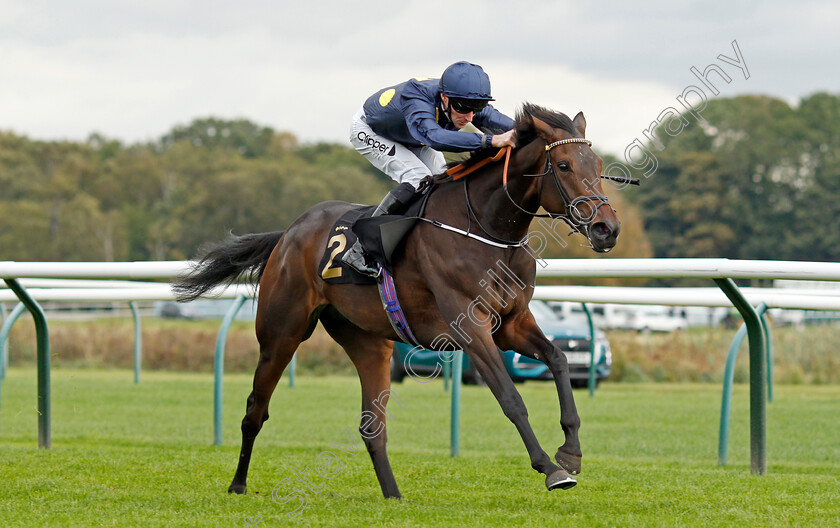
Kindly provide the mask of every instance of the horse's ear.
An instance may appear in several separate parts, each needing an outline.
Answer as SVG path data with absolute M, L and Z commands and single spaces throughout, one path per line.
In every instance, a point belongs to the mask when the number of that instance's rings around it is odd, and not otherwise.
M 531 116 L 532 123 L 538 135 L 548 142 L 554 141 L 554 136 L 555 134 L 550 126 L 546 123 L 535 117 Z
M 576 129 L 580 132 L 581 136 L 585 137 L 585 133 L 586 121 L 583 112 L 579 112 L 572 121 Z

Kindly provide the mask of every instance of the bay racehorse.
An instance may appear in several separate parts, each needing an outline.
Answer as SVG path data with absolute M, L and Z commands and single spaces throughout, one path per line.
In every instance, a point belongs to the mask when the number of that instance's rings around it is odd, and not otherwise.
M 394 280 L 406 318 L 418 342 L 426 348 L 462 348 L 521 435 L 533 468 L 544 475 L 547 489 L 574 487 L 581 465 L 579 425 L 565 354 L 545 337 L 527 307 L 533 292 L 536 262 L 526 243 L 530 224 L 541 208 L 583 234 L 596 252 L 608 252 L 615 244 L 621 226 L 600 185 L 602 162 L 584 137 L 586 122 L 581 112 L 574 118 L 526 102 L 516 116 L 516 146 L 506 163 L 490 163 L 454 182 L 450 176 L 437 177 L 420 222 L 408 234 L 393 256 Z M 173 283 L 181 300 L 191 300 L 226 282 L 232 282 L 245 273 L 260 286 L 255 330 L 261 350 L 241 429 L 242 442 L 238 465 L 228 492 L 245 493 L 247 472 L 255 439 L 268 416 L 269 399 L 298 346 L 309 337 L 318 321 L 348 354 L 361 379 L 363 420 L 359 427 L 385 498 L 401 497 L 386 451 L 385 408 L 389 392 L 392 343 L 398 336 L 385 314 L 376 285 L 327 284 L 318 268 L 333 223 L 354 205 L 332 201 L 314 205 L 282 232 L 234 236 L 206 251 L 191 272 Z M 528 420 L 526 407 L 506 370 L 499 350 L 511 350 L 546 363 L 554 377 L 560 405 L 560 423 L 566 440 L 551 458 L 539 444 Z

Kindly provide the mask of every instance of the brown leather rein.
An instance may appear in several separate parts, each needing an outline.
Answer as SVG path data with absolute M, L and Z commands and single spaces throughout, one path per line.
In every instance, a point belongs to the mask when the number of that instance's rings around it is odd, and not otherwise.
M 546 145 L 546 165 L 543 174 L 525 175 L 531 177 L 543 177 L 551 175 L 554 183 L 566 206 L 566 214 L 551 213 L 547 214 L 539 214 L 524 209 L 508 194 L 508 170 L 512 147 L 508 146 L 502 147 L 494 156 L 483 159 L 473 165 L 459 164 L 447 170 L 446 174 L 454 181 L 461 179 L 487 165 L 499 161 L 503 156 L 505 160 L 503 172 L 503 187 L 508 197 L 515 207 L 534 217 L 546 217 L 564 219 L 574 230 L 583 232 L 588 229 L 593 217 L 599 207 L 609 203 L 606 195 L 586 195 L 572 199 L 562 187 L 555 172 L 549 152 L 556 146 L 571 143 L 584 143 L 591 146 L 591 141 L 584 138 L 570 138 L 551 143 Z M 601 178 L 637 185 L 641 183 L 639 179 L 601 175 Z M 590 202 L 597 205 L 592 206 L 591 214 L 586 217 L 580 214 L 577 206 L 583 202 Z M 542 194 L 542 181 L 539 192 Z
M 506 183 L 507 179 L 507 171 L 512 147 L 506 146 L 498 150 L 496 155 L 484 159 L 472 165 L 468 166 L 464 163 L 452 167 L 446 171 L 446 174 L 451 177 L 453 181 L 456 181 L 491 163 L 498 161 L 504 156 L 505 157 L 504 180 Z
M 505 162 L 503 174 L 503 184 L 507 185 L 507 178 L 509 162 L 512 149 L 510 146 L 504 146 L 494 156 L 486 158 L 474 164 L 468 166 L 464 163 L 459 164 L 448 169 L 445 173 L 451 177 L 452 181 L 456 181 L 491 163 L 498 161 L 504 156 Z M 631 178 L 610 176 L 602 174 L 600 178 L 635 185 L 639 185 L 641 181 L 637 178 Z M 546 151 L 560 142 L 547 146 Z

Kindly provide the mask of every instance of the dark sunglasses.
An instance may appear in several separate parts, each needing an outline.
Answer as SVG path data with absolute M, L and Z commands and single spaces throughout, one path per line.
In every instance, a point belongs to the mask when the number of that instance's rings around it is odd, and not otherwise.
M 488 105 L 488 101 L 453 98 L 449 98 L 450 107 L 460 114 L 466 114 L 471 112 L 476 113 L 480 112 Z

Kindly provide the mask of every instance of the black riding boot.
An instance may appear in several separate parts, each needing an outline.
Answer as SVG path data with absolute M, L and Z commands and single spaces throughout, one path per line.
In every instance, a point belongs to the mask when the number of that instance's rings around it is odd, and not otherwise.
M 389 214 L 397 214 L 403 212 L 406 206 L 412 202 L 417 192 L 412 185 L 408 183 L 404 183 L 389 192 L 370 216 L 374 217 Z M 379 276 L 380 272 L 379 268 L 373 263 L 369 263 L 369 259 L 357 237 L 355 244 L 342 256 L 342 262 L 364 275 L 370 276 L 375 278 Z

